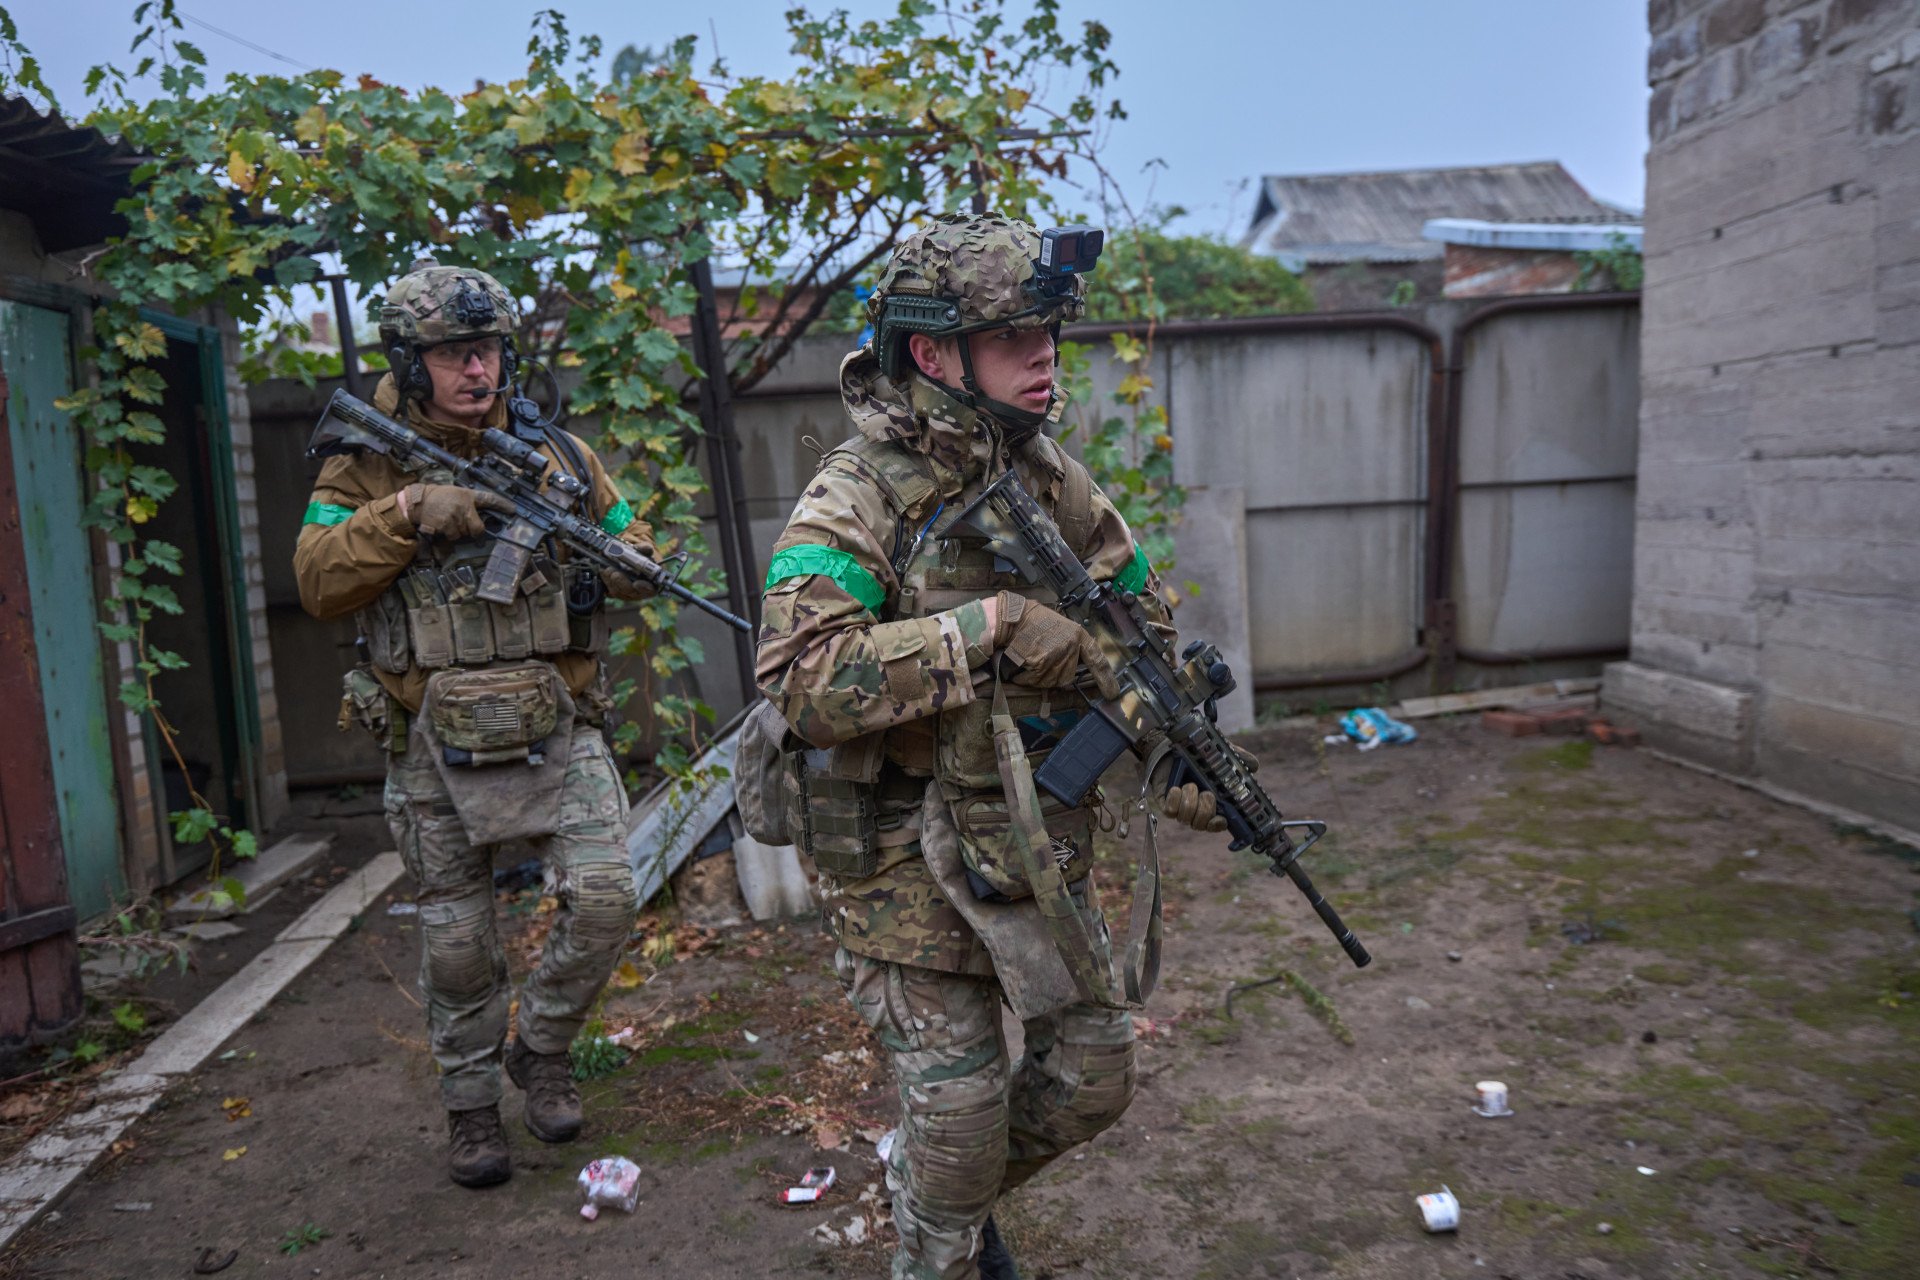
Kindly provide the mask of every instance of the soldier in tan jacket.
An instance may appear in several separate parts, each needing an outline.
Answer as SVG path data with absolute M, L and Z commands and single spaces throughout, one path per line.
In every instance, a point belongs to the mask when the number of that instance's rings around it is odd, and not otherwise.
M 537 967 L 521 992 L 516 1039 L 504 1055 L 506 1072 L 526 1091 L 525 1124 L 542 1141 L 569 1141 L 583 1124 L 567 1051 L 630 936 L 636 890 L 625 847 L 626 796 L 600 727 L 608 710 L 601 660 L 607 634 L 605 595 L 640 598 L 647 588 L 622 576 L 570 568 L 557 549 L 535 558 L 511 606 L 480 602 L 473 591 L 491 548 L 483 517 L 508 505 L 497 496 L 453 484 L 449 475 L 407 470 L 384 455 L 366 453 L 329 458 L 313 491 L 294 559 L 302 603 L 317 618 L 356 615 L 365 659 L 348 677 L 342 722 L 356 719 L 389 751 L 385 811 L 404 861 L 417 882 L 423 941 L 421 986 L 450 1129 L 450 1175 L 461 1186 L 487 1186 L 510 1177 L 508 1147 L 498 1111 L 510 991 L 494 920 L 491 862 L 501 840 L 530 837 L 544 854 L 547 888 L 561 906 Z M 496 280 L 478 271 L 438 266 L 427 259 L 392 288 L 382 309 L 381 334 L 392 361 L 373 402 L 457 456 L 480 451 L 482 430 L 508 425 L 505 392 L 514 380 L 513 301 Z M 547 426 L 541 451 L 590 485 L 592 510 L 604 528 L 651 557 L 653 539 L 584 442 Z

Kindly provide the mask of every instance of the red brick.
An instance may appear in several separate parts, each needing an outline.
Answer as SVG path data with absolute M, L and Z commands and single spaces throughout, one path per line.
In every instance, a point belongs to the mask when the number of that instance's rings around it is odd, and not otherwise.
M 1618 730 L 1605 720 L 1595 720 L 1589 723 L 1587 731 L 1590 738 L 1597 743 L 1604 745 L 1613 745 L 1617 740 Z
M 1481 720 L 1482 726 L 1503 734 L 1516 737 L 1535 735 L 1543 731 L 1538 717 L 1523 712 L 1501 711 L 1484 711 Z
M 1577 736 L 1585 731 L 1592 713 L 1584 709 L 1572 708 L 1534 714 L 1540 722 L 1542 731 L 1548 734 Z

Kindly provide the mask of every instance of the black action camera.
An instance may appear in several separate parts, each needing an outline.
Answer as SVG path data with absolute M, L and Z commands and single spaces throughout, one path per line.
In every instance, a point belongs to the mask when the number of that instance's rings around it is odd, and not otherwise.
M 1104 230 L 1082 225 L 1050 228 L 1041 232 L 1040 254 L 1036 262 L 1037 274 L 1043 277 L 1064 277 L 1091 272 L 1096 266 L 1104 245 Z

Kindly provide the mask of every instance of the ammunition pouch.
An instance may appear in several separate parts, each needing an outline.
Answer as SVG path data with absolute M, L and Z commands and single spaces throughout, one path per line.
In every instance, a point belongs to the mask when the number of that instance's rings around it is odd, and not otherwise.
M 847 881 L 874 876 L 881 867 L 882 834 L 879 823 L 879 787 L 882 763 L 881 734 L 869 734 L 829 748 L 785 751 L 783 772 L 787 790 L 787 826 L 793 843 L 813 859 L 818 871 Z
M 947 794 L 959 840 L 960 854 L 976 898 L 1001 904 L 1031 898 L 1035 891 L 1027 872 L 1027 834 L 1014 823 L 1005 791 L 997 787 L 992 792 Z M 1078 886 L 1092 868 L 1092 811 L 1086 808 L 1072 809 L 1045 795 L 1039 808 L 1053 863 L 1067 887 Z
M 736 803 L 747 833 L 762 844 L 777 846 L 797 843 L 789 813 L 793 799 L 788 778 L 792 753 L 789 749 L 790 727 L 776 706 L 763 698 L 757 702 L 742 725 L 733 768 Z
M 477 670 L 442 670 L 429 678 L 427 705 L 444 764 L 467 767 L 520 761 L 536 765 L 544 763 L 547 739 L 557 725 L 561 690 L 557 671 L 546 662 L 530 662 L 518 666 Z
M 357 725 L 368 733 L 382 750 L 392 755 L 405 752 L 408 729 L 408 713 L 378 680 L 369 664 L 362 663 L 349 670 L 343 678 L 343 687 L 337 728 L 343 732 L 353 725 Z

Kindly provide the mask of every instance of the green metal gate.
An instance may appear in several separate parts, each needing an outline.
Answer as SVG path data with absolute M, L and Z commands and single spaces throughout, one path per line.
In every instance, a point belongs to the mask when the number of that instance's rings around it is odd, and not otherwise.
M 7 413 L 43 700 L 72 905 L 81 920 L 106 910 L 125 890 L 118 802 L 88 533 L 82 526 L 85 476 L 78 432 L 54 401 L 72 392 L 72 341 L 69 316 L 60 311 L 0 300 L 0 364 L 6 368 L 9 391 Z

